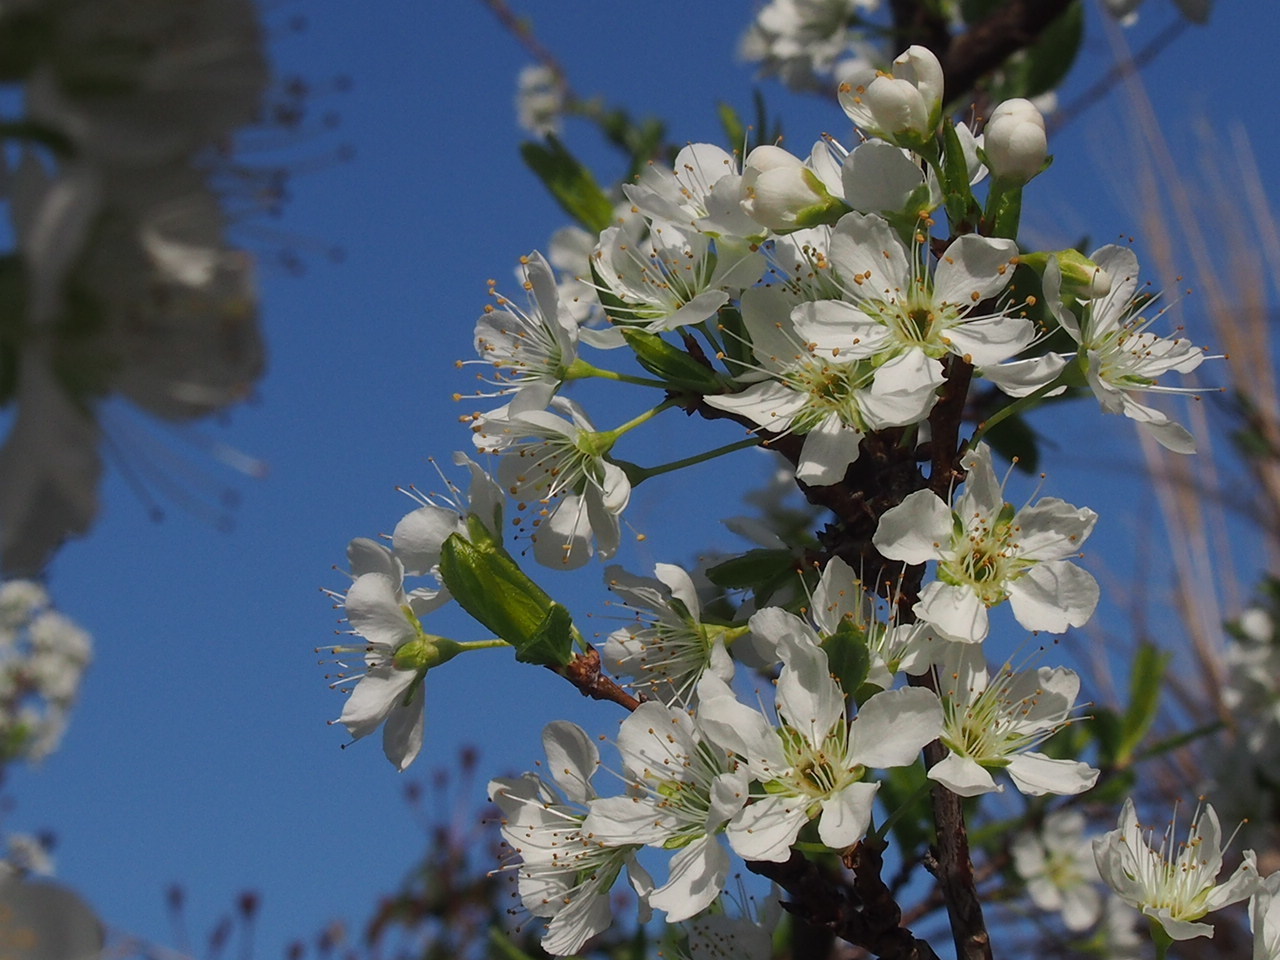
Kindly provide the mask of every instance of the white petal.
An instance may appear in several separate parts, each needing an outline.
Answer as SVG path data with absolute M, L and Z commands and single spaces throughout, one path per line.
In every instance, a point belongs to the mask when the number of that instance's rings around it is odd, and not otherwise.
M 357 683 L 347 700 L 339 720 L 347 729 L 353 739 L 359 739 L 372 733 L 394 709 L 402 705 L 403 697 L 417 677 L 417 671 L 397 669 L 387 666 L 370 669 Z
M 884 219 L 878 216 L 853 212 L 842 217 L 833 229 L 828 257 L 844 283 L 846 295 L 861 299 L 881 299 L 893 303 L 909 289 L 911 273 L 907 252 L 898 236 Z
M 843 423 L 837 414 L 831 413 L 806 434 L 796 472 L 796 478 L 810 486 L 826 486 L 841 482 L 850 464 L 857 459 L 863 434 L 855 427 Z
M 917 423 L 927 416 L 936 402 L 936 390 L 945 380 L 941 362 L 927 356 L 921 349 L 911 349 L 886 363 L 876 371 L 870 390 L 859 392 L 859 404 L 869 427 L 876 429 Z
M 784 795 L 770 795 L 755 801 L 743 809 L 729 824 L 726 833 L 732 847 L 743 859 L 782 862 L 789 858 L 792 845 L 803 825 L 808 821 L 807 802 L 804 798 Z
M 1066 796 L 1075 795 L 1091 788 L 1099 777 L 1099 771 L 1082 762 L 1065 759 L 1054 759 L 1035 752 L 1026 752 L 1013 757 L 1007 770 L 1016 787 L 1025 795 L 1036 796 L 1051 794 Z
M 990 773 L 972 759 L 952 753 L 931 768 L 927 774 L 928 778 L 942 784 L 953 793 L 963 797 L 970 797 L 995 792 L 999 789 Z
M 912 765 L 926 744 L 938 738 L 942 731 L 943 717 L 941 703 L 931 690 L 915 687 L 877 693 L 863 704 L 851 726 L 847 756 L 850 761 L 879 769 Z
M 372 643 L 384 645 L 393 649 L 418 635 L 415 627 L 409 622 L 401 608 L 402 599 L 398 584 L 385 574 L 368 573 L 357 577 L 345 596 L 344 607 L 348 620 L 355 631 Z
M 853 304 L 835 299 L 804 302 L 792 310 L 791 316 L 796 332 L 820 358 L 841 361 L 870 357 L 877 353 L 890 337 L 889 328 L 873 319 Z
M 399 771 L 403 772 L 418 756 L 424 743 L 425 716 L 424 711 L 424 684 L 420 683 L 411 700 L 406 704 L 399 704 L 388 714 L 383 731 L 383 753 Z
M 952 530 L 952 514 L 949 506 L 930 490 L 919 490 L 908 495 L 901 503 L 887 511 L 880 518 L 873 540 L 878 551 L 887 559 L 912 564 L 918 564 L 943 558 L 945 549 L 949 549 Z
M 1017 621 L 1028 630 L 1042 630 L 1052 633 L 1063 633 L 1069 627 L 1079 627 L 1087 623 L 1096 608 L 1099 598 L 1099 590 L 1096 580 L 1089 574 L 1073 564 L 1063 561 L 1052 561 L 1035 565 L 1008 586 L 1010 604 Z
M 949 639 L 965 643 L 975 643 L 984 640 L 989 630 L 989 619 L 986 607 L 971 588 L 932 581 L 922 590 L 921 599 L 913 606 L 913 612 L 921 619 L 931 624 Z
M 570 801 L 583 803 L 595 797 L 595 792 L 590 782 L 599 764 L 599 753 L 595 744 L 582 728 L 568 721 L 554 721 L 544 728 L 542 740 L 548 761 L 548 771 Z
M 861 144 L 848 154 L 843 164 L 842 177 L 845 200 L 856 212 L 873 213 L 905 211 L 908 196 L 925 182 L 924 174 L 914 160 L 900 148 L 881 140 L 871 140 Z
M 730 867 L 729 853 L 717 837 L 703 836 L 679 851 L 671 860 L 668 883 L 653 891 L 649 898 L 650 906 L 666 911 L 668 923 L 676 923 L 687 919 L 711 905 L 723 889 Z
M 839 851 L 862 839 L 866 835 L 879 783 L 856 782 L 848 785 L 832 796 L 822 801 L 822 811 L 818 824 L 819 837 L 826 846 Z
M 466 534 L 465 524 L 457 511 L 440 506 L 426 505 L 404 516 L 394 529 L 392 541 L 396 555 L 403 563 L 405 570 L 409 575 L 424 575 L 439 564 L 442 544 L 454 532 Z
M 1011 262 L 1018 253 L 1017 245 L 1012 240 L 982 237 L 976 234 L 967 234 L 956 239 L 947 249 L 939 261 L 934 277 L 934 300 L 962 307 L 966 309 L 997 294 L 1007 285 L 1013 274 Z
M 1089 508 L 1077 508 L 1057 498 L 1047 497 L 1017 512 L 1015 522 L 1019 555 L 1028 559 L 1041 560 L 1054 560 L 1065 559 L 1078 552 L 1082 543 L 1091 533 L 1099 516 Z

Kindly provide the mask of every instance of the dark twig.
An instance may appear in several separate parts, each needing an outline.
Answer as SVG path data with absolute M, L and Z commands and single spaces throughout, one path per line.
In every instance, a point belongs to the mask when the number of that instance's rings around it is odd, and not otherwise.
M 597 650 L 593 649 L 586 652 L 578 654 L 570 664 L 552 670 L 571 682 L 584 696 L 593 699 L 617 703 L 629 711 L 634 711 L 640 704 L 639 700 L 627 692 L 613 680 L 602 672 L 600 655 Z
M 856 846 L 846 855 L 845 862 L 856 874 L 852 885 L 827 874 L 796 850 L 782 863 L 755 861 L 747 862 L 750 870 L 779 884 L 793 899 L 783 906 L 810 924 L 827 928 L 840 938 L 866 949 L 884 960 L 939 960 L 932 948 L 900 925 L 900 910 L 880 878 L 882 847 L 865 843 Z

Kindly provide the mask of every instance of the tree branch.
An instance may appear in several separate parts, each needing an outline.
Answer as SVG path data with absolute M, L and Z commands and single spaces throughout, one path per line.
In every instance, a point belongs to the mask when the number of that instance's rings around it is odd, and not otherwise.
M 973 89 L 984 75 L 999 67 L 1010 55 L 1033 44 L 1042 32 L 1076 0 L 1009 0 L 1002 7 L 964 33 L 954 37 L 944 52 L 937 49 L 946 81 L 945 103 Z

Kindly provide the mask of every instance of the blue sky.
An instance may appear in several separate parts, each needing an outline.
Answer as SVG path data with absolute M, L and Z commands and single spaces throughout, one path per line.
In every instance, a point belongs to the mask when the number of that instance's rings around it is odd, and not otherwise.
M 280 6 L 270 15 L 278 67 L 316 83 L 316 108 L 340 113 L 340 129 L 304 137 L 279 153 L 299 168 L 283 220 L 244 225 L 245 243 L 268 254 L 281 246 L 263 228 L 287 232 L 286 246 L 342 247 L 340 265 L 313 254 L 302 278 L 264 264 L 261 281 L 270 367 L 253 403 L 192 432 L 226 442 L 269 463 L 267 478 L 250 482 L 220 468 L 196 446 L 156 428 L 151 441 L 122 440 L 124 461 L 181 450 L 196 476 L 168 470 L 184 489 L 232 487 L 241 497 L 229 532 L 165 499 L 166 520 L 156 524 L 115 470 L 105 487 L 103 517 L 91 536 L 64 549 L 51 571 L 54 596 L 96 639 L 96 658 L 63 748 L 42 766 L 10 777 L 7 830 L 54 829 L 59 873 L 120 930 L 165 943 L 164 889 L 177 880 L 189 889 L 189 922 L 197 941 L 242 888 L 264 896 L 256 956 L 266 958 L 338 917 L 358 925 L 414 862 L 424 839 L 401 799 L 405 780 L 452 761 L 463 742 L 479 746 L 486 774 L 525 769 L 540 756 L 539 731 L 547 720 L 567 716 L 603 733 L 619 719 L 607 705 L 593 708 L 553 677 L 492 652 L 462 658 L 428 679 L 428 744 L 414 771 L 397 776 L 373 739 L 341 751 L 344 735 L 324 722 L 340 713 L 341 697 L 327 689 L 311 648 L 330 641 L 337 617 L 319 588 L 341 586 L 346 541 L 387 531 L 411 505 L 394 485 L 440 486 L 427 459 L 469 444 L 450 395 L 473 382 L 453 362 L 471 355 L 471 332 L 490 277 L 514 292 L 513 264 L 565 221 L 518 159 L 513 97 L 515 76 L 528 59 L 478 3 L 315 2 Z M 732 56 L 749 8 L 655 0 L 646 6 L 544 0 L 527 5 L 542 38 L 560 54 L 578 91 L 669 120 L 673 141 L 717 139 L 716 100 L 749 108 L 753 75 Z M 1224 4 L 1208 28 L 1188 30 L 1144 75 L 1178 162 L 1197 166 L 1193 124 L 1247 123 L 1265 177 L 1280 161 L 1272 114 L 1280 6 L 1258 2 Z M 1137 232 L 1137 199 L 1124 177 L 1125 126 L 1111 97 L 1053 139 L 1054 167 L 1027 194 L 1029 225 L 1059 248 L 1090 234 L 1099 243 Z M 1110 570 L 1130 571 L 1145 493 L 1130 484 L 1136 459 L 1128 424 L 1107 422 L 1115 441 L 1097 446 L 1098 414 L 1090 409 L 1055 422 L 1048 492 L 1097 507 L 1104 516 L 1092 559 Z M 699 549 L 735 545 L 710 510 L 734 513 L 743 483 L 764 473 L 763 457 L 746 452 L 727 487 L 714 469 L 682 474 L 640 488 L 627 517 L 650 538 L 623 557 L 632 569 L 691 559 Z M 848 120 L 831 104 L 790 98 L 766 84 L 799 154 L 824 130 L 848 138 Z M 598 564 L 568 584 L 542 576 L 579 613 L 605 614 Z M 1086 63 L 1067 88 L 1079 91 L 1112 56 L 1092 10 Z M 670 413 L 653 430 L 654 445 L 689 444 L 691 424 Z M 1135 36 L 1151 36 L 1173 16 L 1171 4 L 1149 0 Z M 591 131 L 571 124 L 567 139 L 586 156 L 609 160 Z M 438 630 L 476 637 L 461 617 L 445 617 Z M 1101 504 L 1085 487 L 1102 473 L 1111 487 Z M 123 437 L 137 420 L 122 415 L 113 430 Z M 356 148 L 350 160 L 330 160 L 344 144 Z M 285 27 L 299 13 L 309 25 L 299 33 Z M 351 77 L 350 91 L 332 89 L 338 76 Z M 639 407 L 599 416 L 620 422 Z M 682 519 L 677 533 L 662 526 L 674 514 Z

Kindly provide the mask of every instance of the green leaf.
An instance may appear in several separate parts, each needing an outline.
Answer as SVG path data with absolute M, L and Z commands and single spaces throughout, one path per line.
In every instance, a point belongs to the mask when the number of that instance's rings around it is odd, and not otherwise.
M 1114 767 L 1122 736 L 1122 727 L 1120 718 L 1116 711 L 1103 707 L 1094 707 L 1088 723 L 1088 727 L 1099 747 L 1099 760 L 1104 767 Z
M 718 374 L 688 354 L 656 335 L 634 328 L 623 327 L 622 331 L 624 338 L 635 353 L 640 365 L 676 389 L 694 390 L 703 393 L 718 393 L 724 388 L 724 382 Z
M 933 839 L 932 813 L 929 792 L 922 789 L 927 781 L 923 764 L 917 762 L 909 766 L 892 768 L 879 776 L 880 788 L 877 798 L 886 810 L 894 813 L 906 803 L 909 807 L 891 828 L 890 833 L 898 845 L 904 857 L 910 859 L 920 850 L 926 848 Z
M 1160 694 L 1167 667 L 1172 657 L 1171 653 L 1162 651 L 1152 643 L 1142 642 L 1135 655 L 1130 676 L 1129 704 L 1121 720 L 1121 734 L 1115 759 L 1118 764 L 1123 766 L 1130 762 L 1136 749 L 1154 722 L 1158 711 Z
M 1026 50 L 1025 55 L 1015 67 L 1019 92 L 1008 95 L 1033 98 L 1057 88 L 1065 78 L 1079 53 L 1084 34 L 1085 11 L 1083 2 L 1075 2 L 1045 29 L 1036 43 Z
M 846 695 L 853 695 L 863 684 L 869 672 L 870 656 L 865 632 L 848 619 L 843 619 L 834 633 L 823 639 L 821 645 L 827 654 L 830 671 L 837 679 Z
M 1038 473 L 1039 461 L 1038 434 L 1019 413 L 1006 418 L 994 427 L 983 438 L 1001 457 L 1012 462 L 1019 471 L 1029 474 Z
M 598 233 L 610 225 L 613 218 L 613 205 L 588 169 L 577 160 L 557 138 L 548 135 L 545 144 L 530 141 L 521 145 L 521 154 L 527 165 L 540 179 L 565 211 L 587 229 Z
M 749 551 L 737 557 L 727 560 L 708 569 L 705 575 L 716 585 L 731 589 L 752 589 L 783 574 L 789 575 L 795 571 L 795 559 L 790 551 L 760 548 Z
M 723 333 L 722 341 L 724 346 L 726 366 L 731 375 L 737 376 L 745 372 L 756 362 L 751 344 L 751 338 L 743 320 L 740 309 L 730 306 L 720 307 L 717 317 L 718 327 Z
M 718 116 L 726 137 L 726 142 L 736 147 L 745 143 L 747 130 L 746 126 L 737 112 L 730 104 L 722 101 L 717 103 Z
M 962 145 L 953 121 L 949 119 L 943 123 L 944 154 L 942 166 L 944 202 L 954 233 L 963 232 L 964 225 L 976 223 L 981 211 L 971 189 L 969 172 Z

